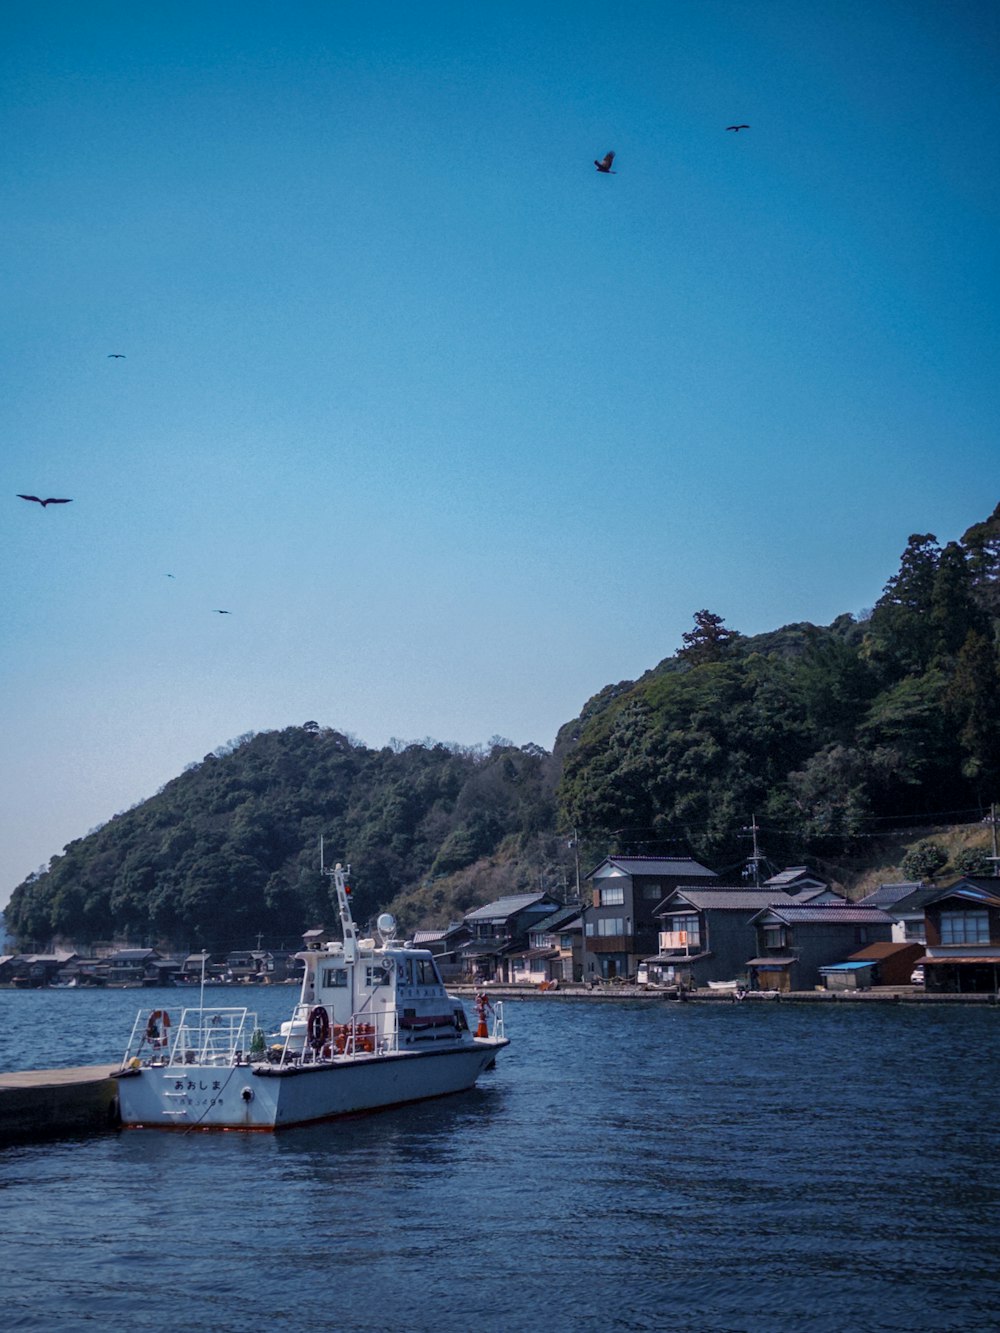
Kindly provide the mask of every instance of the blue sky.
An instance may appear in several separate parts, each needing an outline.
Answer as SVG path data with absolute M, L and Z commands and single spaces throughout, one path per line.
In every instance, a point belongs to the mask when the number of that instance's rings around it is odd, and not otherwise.
M 605 683 L 635 676 L 675 650 L 702 606 L 747 634 L 872 606 L 914 530 L 952 540 L 997 504 L 1000 10 L 994 4 L 777 0 L 766 3 L 328 3 L 135 6 L 38 2 L 0 18 L 0 359 L 0 735 L 0 905 L 26 873 L 232 736 L 316 719 L 374 745 L 426 737 L 472 745 L 498 735 L 544 745 Z M 73 497 L 44 511 L 16 493 Z M 592 162 L 614 148 L 617 175 L 597 175 Z

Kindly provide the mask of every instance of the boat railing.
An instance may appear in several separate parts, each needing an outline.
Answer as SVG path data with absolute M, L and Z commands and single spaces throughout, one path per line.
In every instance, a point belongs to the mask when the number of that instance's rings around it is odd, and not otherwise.
M 493 1039 L 500 1040 L 505 1040 L 503 1005 L 503 1001 L 497 1000 L 492 1002 L 493 1016 L 491 1035 Z
M 140 1012 L 135 1021 L 122 1067 L 141 1065 L 209 1065 L 226 1067 L 250 1061 L 264 1050 L 263 1035 L 259 1028 L 256 1014 L 244 1008 L 186 1008 L 175 1027 L 167 1011 Z
M 280 1065 L 296 1065 L 302 1067 L 330 1064 L 335 1059 L 351 1059 L 396 1053 L 399 1049 L 399 1022 L 395 1008 L 374 1012 L 365 1008 L 353 1013 L 346 1023 L 335 1023 L 327 1008 L 328 1024 L 322 1040 L 315 1038 L 309 1029 L 310 1019 L 316 1008 L 325 1007 L 299 1003 L 293 1012 L 291 1020 L 284 1028 L 284 1040 L 270 1050 L 269 1058 Z

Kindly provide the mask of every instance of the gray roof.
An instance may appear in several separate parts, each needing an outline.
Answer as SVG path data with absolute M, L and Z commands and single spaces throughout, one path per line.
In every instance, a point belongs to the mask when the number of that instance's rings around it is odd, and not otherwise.
M 924 887 L 921 881 L 913 882 L 889 883 L 880 884 L 875 890 L 859 900 L 859 904 L 886 909 L 891 906 L 898 903 L 919 891 Z
M 818 883 L 826 883 L 820 876 L 816 875 L 807 866 L 795 866 L 786 868 L 766 880 L 765 884 L 769 886 L 784 886 L 794 883 L 797 879 L 809 878 L 814 880 Z
M 544 893 L 533 893 L 503 897 L 468 913 L 464 917 L 464 921 L 505 920 L 537 904 L 548 912 L 554 909 L 552 905 L 543 901 L 549 896 Z
M 892 924 L 892 917 L 878 908 L 859 906 L 847 903 L 843 905 L 834 904 L 802 905 L 773 903 L 757 915 L 770 911 L 788 925 L 808 923 L 837 924 Z
M 642 857 L 620 856 L 609 856 L 586 877 L 591 879 L 604 865 L 613 866 L 627 875 L 686 877 L 717 878 L 717 873 L 691 858 L 686 857 L 652 856 Z
M 749 889 L 741 887 L 715 887 L 708 889 L 679 885 L 653 913 L 658 916 L 662 908 L 677 901 L 681 905 L 687 905 L 698 910 L 757 910 L 768 906 L 773 903 L 788 903 L 788 895 L 783 890 L 771 888 Z
M 531 924 L 530 929 L 532 933 L 558 930 L 565 927 L 574 920 L 579 921 L 581 911 L 580 904 L 561 907 L 545 917 Z

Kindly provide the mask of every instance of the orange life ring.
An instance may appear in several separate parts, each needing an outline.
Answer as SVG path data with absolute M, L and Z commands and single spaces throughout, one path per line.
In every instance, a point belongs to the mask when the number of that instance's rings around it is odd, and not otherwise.
M 167 1045 L 166 1031 L 170 1028 L 171 1024 L 169 1012 L 160 1010 L 150 1011 L 147 1021 L 145 1036 L 154 1046 Z

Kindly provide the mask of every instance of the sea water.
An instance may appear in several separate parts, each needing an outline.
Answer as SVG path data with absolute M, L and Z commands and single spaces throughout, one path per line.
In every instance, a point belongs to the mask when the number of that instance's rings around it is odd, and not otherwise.
M 0 1150 L 0 1200 L 3 1222 L 0 1316 L 4 1329 L 249 1330 L 331 1329 L 351 1333 L 668 1330 L 672 1333 L 880 1333 L 1000 1327 L 1000 1123 L 998 1115 L 1000 1009 L 994 1007 L 572 1000 L 555 995 L 505 1003 L 509 1047 L 473 1092 L 349 1121 L 269 1135 L 127 1132 Z M 178 1009 L 198 992 L 0 992 L 0 1069 L 98 1063 L 120 1059 L 137 1007 Z M 206 1001 L 256 1007 L 266 1028 L 275 1026 L 295 1002 L 290 988 L 206 992 Z

